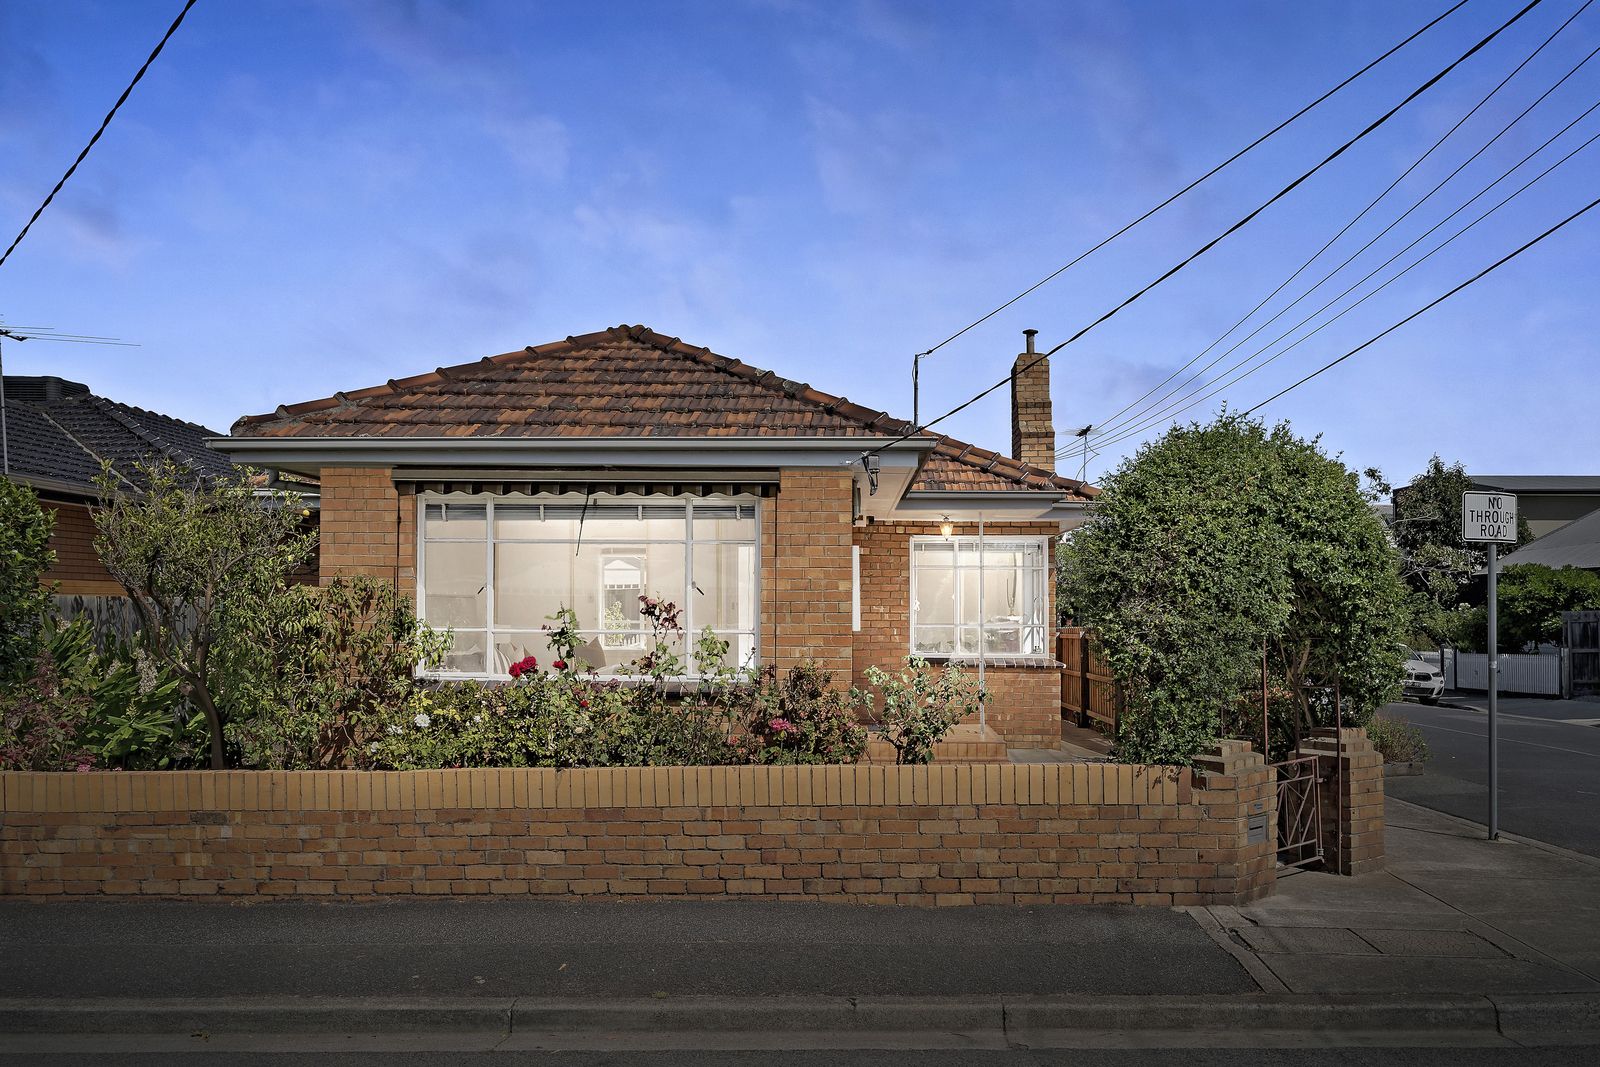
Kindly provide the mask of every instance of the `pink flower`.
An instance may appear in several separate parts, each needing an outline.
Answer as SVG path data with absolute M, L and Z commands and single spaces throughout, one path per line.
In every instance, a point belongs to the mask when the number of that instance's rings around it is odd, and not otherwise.
M 785 734 L 798 732 L 798 728 L 783 716 L 769 720 L 768 727 L 772 732 Z

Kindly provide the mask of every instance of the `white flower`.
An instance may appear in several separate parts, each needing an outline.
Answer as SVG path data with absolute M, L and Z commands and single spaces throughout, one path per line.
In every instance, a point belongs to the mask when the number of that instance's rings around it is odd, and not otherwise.
M 425 728 L 430 725 L 431 719 L 426 713 L 418 713 L 413 720 L 414 724 L 420 728 Z
M 484 717 L 482 714 L 477 714 L 472 717 L 471 721 L 474 725 L 483 723 Z
M 369 754 L 374 754 L 378 751 L 379 745 L 376 741 L 369 744 Z
M 403 728 L 397 725 L 390 724 L 387 728 L 387 732 L 391 735 L 397 736 L 403 734 Z

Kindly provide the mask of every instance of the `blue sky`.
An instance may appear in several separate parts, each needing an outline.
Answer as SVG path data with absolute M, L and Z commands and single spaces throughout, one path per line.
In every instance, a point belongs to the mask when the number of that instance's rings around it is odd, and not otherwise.
M 822 2 L 818 0 L 559 3 L 202 0 L 82 168 L 0 273 L 0 319 L 136 340 L 140 348 L 8 343 L 6 370 L 72 376 L 105 395 L 225 429 L 238 416 L 614 324 L 634 321 L 902 415 L 910 415 L 910 357 L 1036 280 L 1205 170 L 1449 6 L 1445 3 Z M 1600 359 L 1600 209 L 1452 301 L 1266 409 L 1360 466 L 1409 477 L 1436 451 L 1482 472 L 1594 473 L 1600 465 L 1596 372 Z M 1052 361 L 1058 430 L 1107 419 L 1213 341 L 1323 243 L 1577 9 L 1582 0 L 1548 0 L 1483 52 L 1255 223 Z M 1476 0 L 1295 126 L 1101 253 L 927 360 L 922 411 L 942 411 L 1006 374 L 1028 326 L 1050 347 L 1166 269 L 1376 117 L 1521 5 Z M 178 9 L 177 0 L 0 0 L 0 227 L 7 242 L 76 153 Z M 1364 305 L 1184 417 L 1250 405 L 1375 333 L 1595 197 L 1600 159 L 1596 143 Z M 1439 220 L 1600 98 L 1598 57 L 1348 270 L 1213 369 L 1253 352 Z M 1305 276 L 1314 281 L 1399 214 L 1600 43 L 1600 6 L 1577 20 Z M 1410 254 L 1420 254 L 1600 128 L 1600 110 Z M 953 435 L 1003 449 L 1010 442 L 1004 389 L 944 425 Z M 1088 470 L 1098 475 L 1139 442 L 1110 442 Z M 1257 321 L 1300 294 L 1293 285 Z

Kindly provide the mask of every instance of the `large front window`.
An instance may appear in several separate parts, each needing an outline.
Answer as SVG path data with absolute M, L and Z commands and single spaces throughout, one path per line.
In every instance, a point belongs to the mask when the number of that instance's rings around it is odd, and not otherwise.
M 1045 655 L 1048 570 L 1044 538 L 962 538 L 915 537 L 911 546 L 911 650 L 914 654 L 937 657 L 975 656 L 980 652 L 994 656 Z
M 751 499 L 692 498 L 645 502 L 614 498 L 504 498 L 424 496 L 421 500 L 419 603 L 425 623 L 454 633 L 454 644 L 442 668 L 453 675 L 505 677 L 511 664 L 530 654 L 546 665 L 552 656 L 544 629 L 560 607 L 574 610 L 584 642 L 577 655 L 599 674 L 620 677 L 634 675 L 631 664 L 647 650 L 647 625 L 639 610 L 641 596 L 668 599 L 683 609 L 684 634 L 670 637 L 674 652 L 689 666 L 692 641 L 707 626 L 729 644 L 729 665 L 745 666 L 756 660 L 757 602 L 757 511 Z

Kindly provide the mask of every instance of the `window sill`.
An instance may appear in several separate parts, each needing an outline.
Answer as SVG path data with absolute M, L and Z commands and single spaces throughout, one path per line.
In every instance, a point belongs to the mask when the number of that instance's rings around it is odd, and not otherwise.
M 983 662 L 986 669 L 1059 669 L 1065 666 L 1051 655 L 1002 655 L 996 654 L 984 656 Z M 920 654 L 911 654 L 937 665 L 951 664 L 961 667 L 976 667 L 979 661 L 977 656 L 968 654 L 954 655 Z

